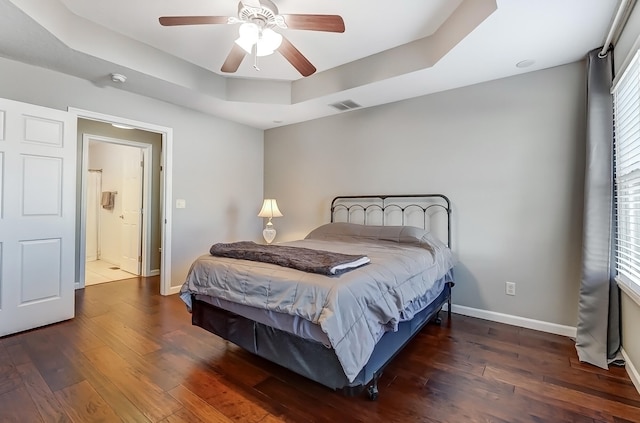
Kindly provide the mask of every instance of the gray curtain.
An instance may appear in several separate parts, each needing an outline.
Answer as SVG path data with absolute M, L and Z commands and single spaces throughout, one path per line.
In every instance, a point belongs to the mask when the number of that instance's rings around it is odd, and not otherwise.
M 613 52 L 610 50 L 604 58 L 598 56 L 601 49 L 590 51 L 587 57 L 587 111 L 586 156 L 582 276 L 580 291 L 576 346 L 580 361 L 589 363 L 606 369 L 610 363 L 620 364 L 620 319 L 619 290 L 614 279 L 615 274 L 613 252 L 614 227 L 613 178 L 613 106 L 611 93 Z

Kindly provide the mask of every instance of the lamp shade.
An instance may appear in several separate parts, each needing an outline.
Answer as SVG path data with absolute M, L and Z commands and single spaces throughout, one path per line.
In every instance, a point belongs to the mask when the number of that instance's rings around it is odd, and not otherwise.
M 281 46 L 282 40 L 282 35 L 274 31 L 269 28 L 263 30 L 260 38 L 257 42 L 257 56 L 266 56 L 274 53 L 275 50 Z
M 264 199 L 262 207 L 258 215 L 259 217 L 268 218 L 278 217 L 282 217 L 283 215 L 279 209 L 277 203 L 275 199 Z
M 256 24 L 247 22 L 242 24 L 239 29 L 239 37 L 235 40 L 236 44 L 245 50 L 248 54 L 252 54 L 253 46 L 256 45 L 256 56 L 266 56 L 274 53 L 274 51 L 282 44 L 282 36 L 270 28 L 259 28 Z

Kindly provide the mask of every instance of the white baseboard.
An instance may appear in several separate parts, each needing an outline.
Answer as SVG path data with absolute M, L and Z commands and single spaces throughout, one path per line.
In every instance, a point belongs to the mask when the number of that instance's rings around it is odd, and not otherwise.
M 636 389 L 640 394 L 640 374 L 635 366 L 632 362 L 627 354 L 623 348 L 620 350 L 625 361 L 625 368 L 631 380 L 636 388 Z
M 572 338 L 576 338 L 576 328 L 568 326 L 511 315 L 490 311 L 452 304 L 452 312 L 463 315 L 482 319 L 540 331 L 564 336 Z M 445 304 L 444 310 L 448 309 Z
M 166 295 L 171 295 L 179 293 L 180 289 L 181 289 L 182 285 L 178 286 L 171 286 L 169 289 L 169 293 Z
M 150 270 L 147 276 L 148 277 L 156 276 L 160 275 L 160 270 L 158 269 L 153 269 L 155 270 Z

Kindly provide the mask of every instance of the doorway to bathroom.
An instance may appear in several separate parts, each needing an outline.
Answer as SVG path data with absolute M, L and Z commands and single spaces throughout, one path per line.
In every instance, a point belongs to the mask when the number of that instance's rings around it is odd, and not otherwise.
M 145 238 L 149 232 L 142 218 L 143 212 L 144 194 L 149 192 L 149 178 L 145 176 L 145 165 L 151 154 L 151 146 L 125 140 L 86 135 L 84 141 L 86 152 L 86 168 L 85 179 L 86 183 L 85 206 L 86 214 L 85 231 L 86 235 L 85 252 L 85 286 L 140 276 L 143 259 L 142 247 L 146 242 Z

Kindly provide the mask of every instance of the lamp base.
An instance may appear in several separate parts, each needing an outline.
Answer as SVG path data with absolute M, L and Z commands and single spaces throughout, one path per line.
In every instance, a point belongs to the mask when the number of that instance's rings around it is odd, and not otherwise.
M 263 236 L 267 244 L 271 244 L 275 238 L 276 234 L 276 230 L 271 226 L 267 226 L 263 231 Z

